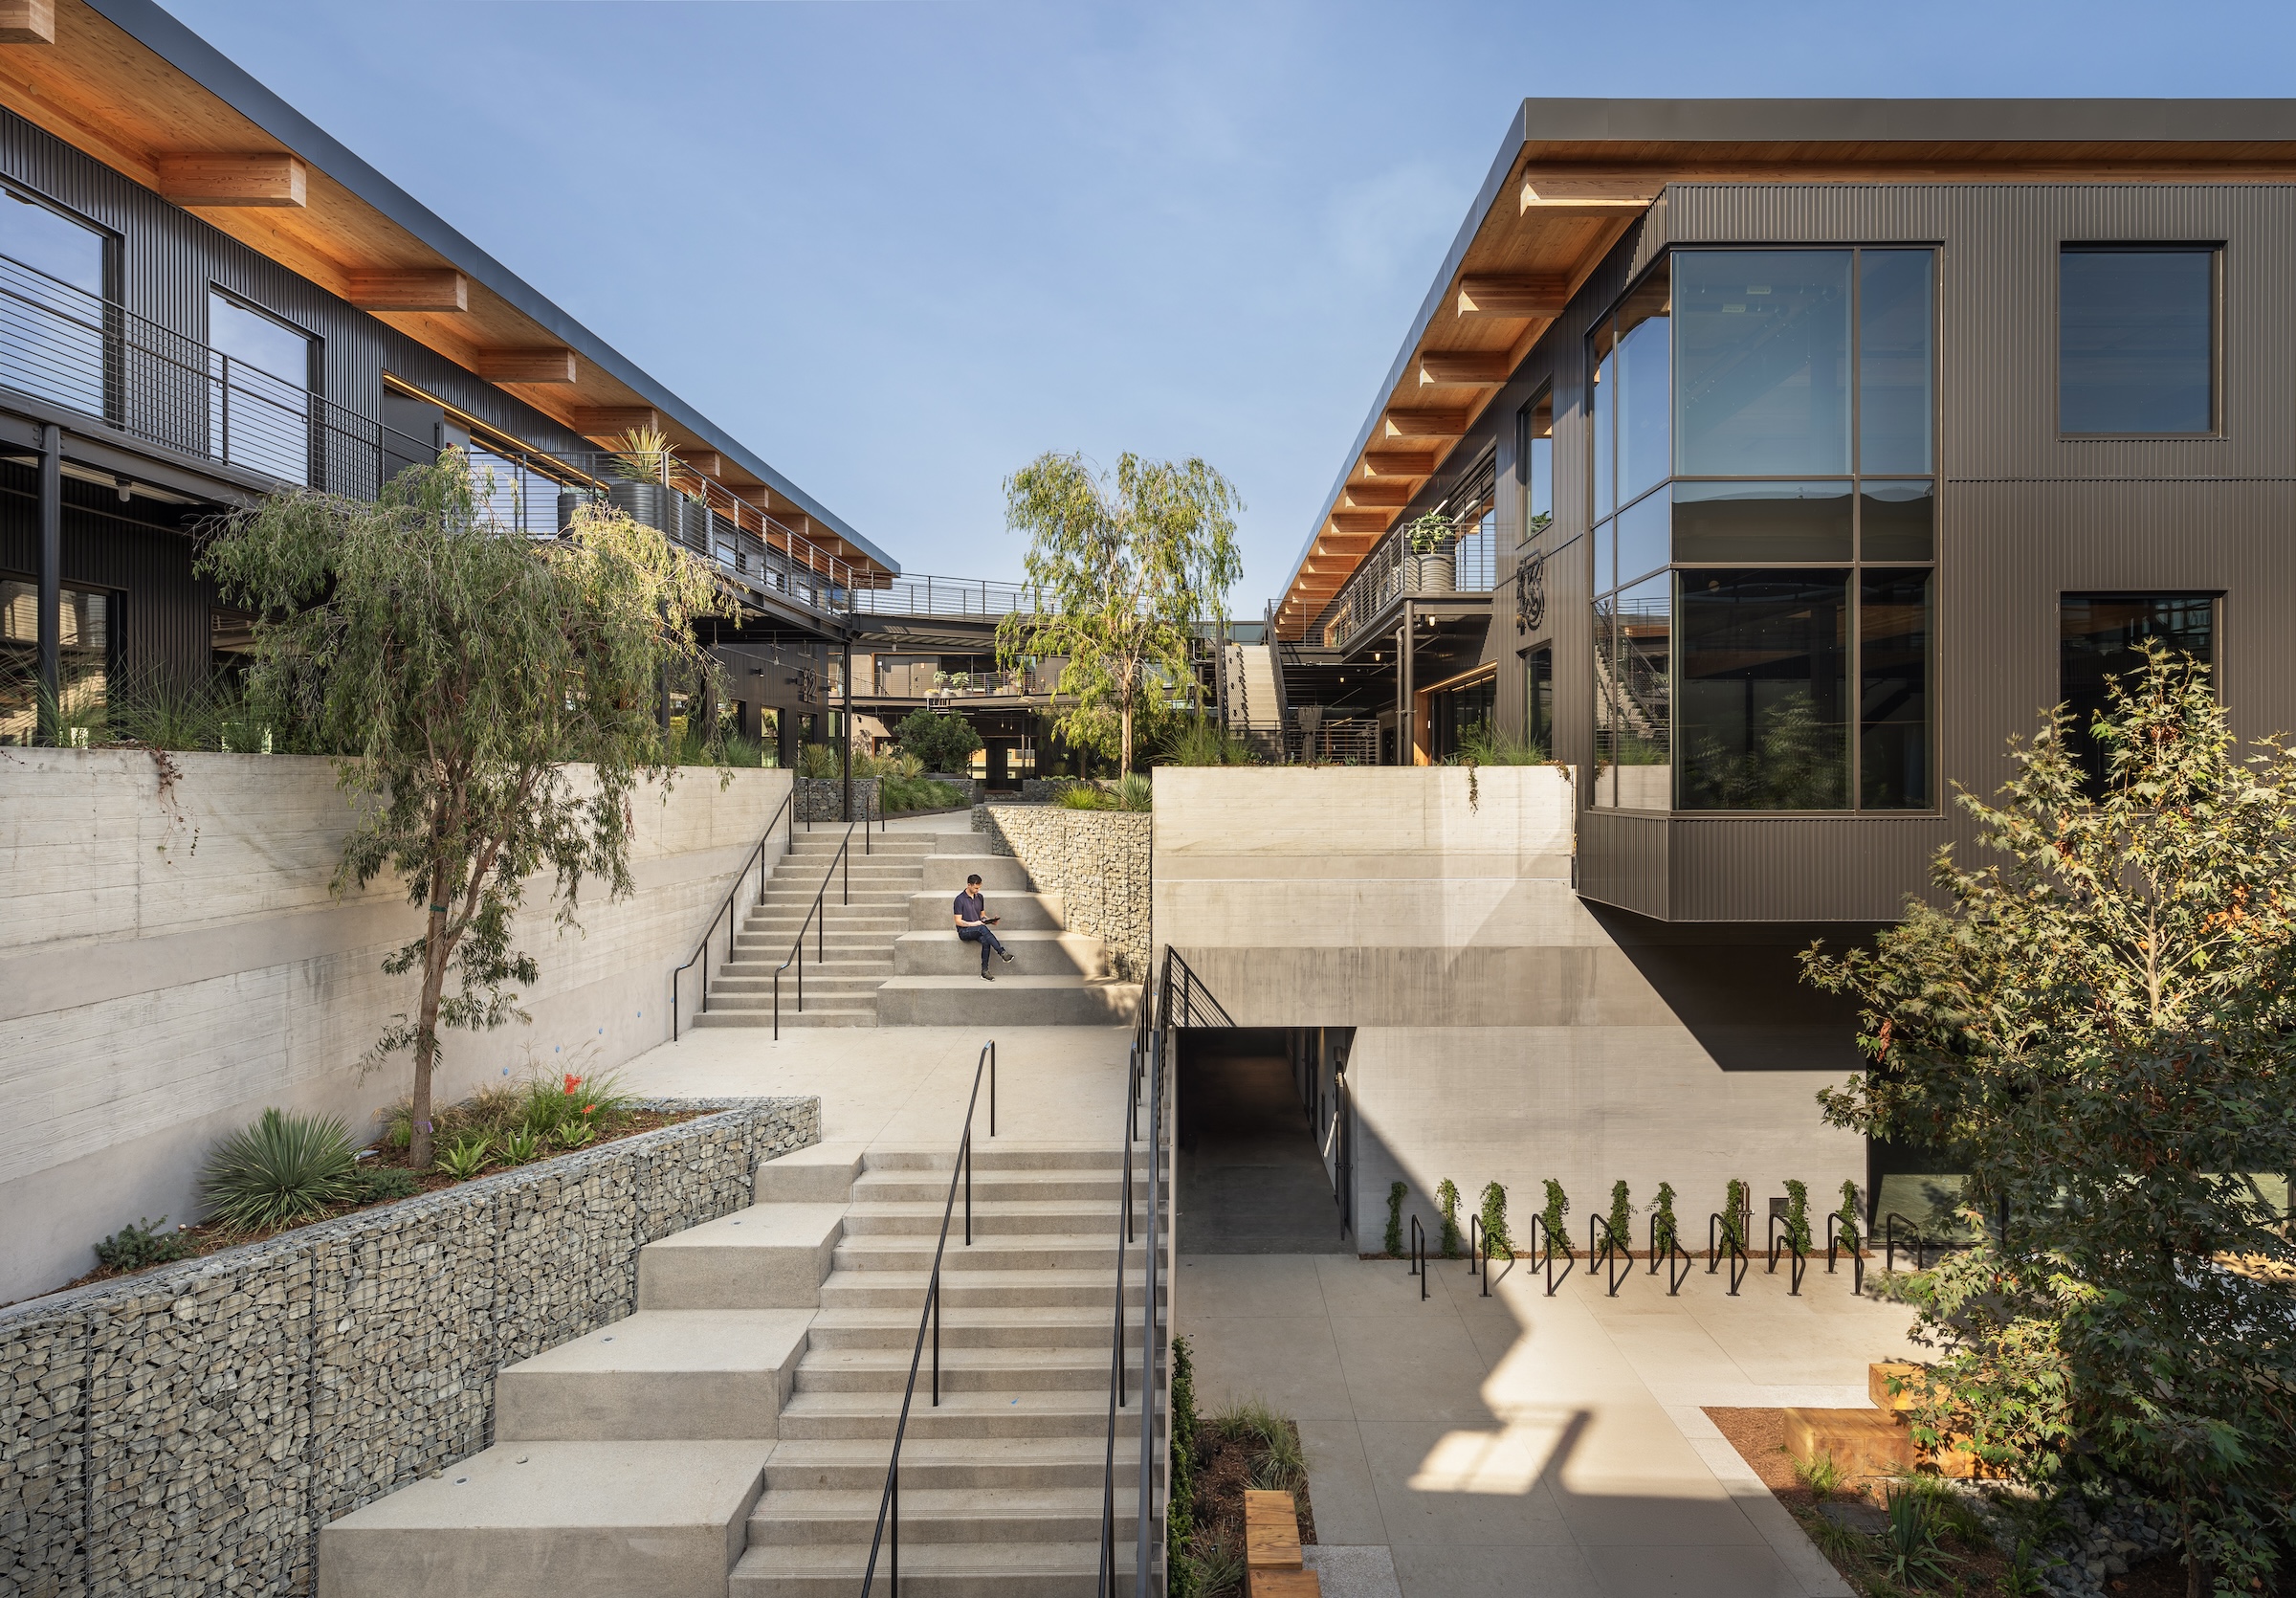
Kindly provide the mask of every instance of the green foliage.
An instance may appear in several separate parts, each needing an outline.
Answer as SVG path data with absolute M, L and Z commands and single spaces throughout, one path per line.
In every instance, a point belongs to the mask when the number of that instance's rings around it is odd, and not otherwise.
M 546 878 L 561 930 L 577 925 L 579 888 L 589 877 L 617 899 L 633 891 L 627 850 L 639 781 L 670 782 L 674 770 L 655 718 L 665 676 L 722 699 L 719 669 L 694 635 L 694 621 L 721 608 L 717 580 L 703 565 L 624 515 L 585 503 L 562 537 L 536 541 L 484 517 L 464 457 L 452 450 L 437 462 L 402 471 L 373 503 L 295 489 L 232 518 L 204 549 L 199 566 L 229 600 L 256 613 L 250 695 L 280 709 L 300 739 L 336 755 L 339 782 L 359 806 L 333 883 L 343 894 L 392 873 L 424 916 L 423 932 L 384 963 L 391 975 L 420 971 L 418 1000 L 377 1039 L 370 1064 L 406 1050 L 414 1057 L 410 1158 L 418 1167 L 430 1163 L 430 1093 L 442 1028 L 486 1030 L 522 1016 L 515 990 L 538 980 L 537 962 L 511 942 L 528 880 Z
M 564 1125 L 555 1135 L 556 1142 L 564 1149 L 571 1150 L 582 1148 L 595 1142 L 600 1128 L 595 1124 L 587 1121 Z
M 1488 721 L 1476 721 L 1461 731 L 1459 754 L 1449 763 L 1482 766 L 1536 766 L 1549 764 L 1549 753 L 1545 746 L 1518 739 L 1493 728 Z
M 1403 528 L 1403 536 L 1414 553 L 1423 556 L 1435 553 L 1444 542 L 1455 536 L 1456 528 L 1451 519 L 1437 511 L 1425 511 Z
M 1558 1247 L 1564 1257 L 1575 1258 L 1575 1253 L 1570 1240 L 1567 1219 L 1571 1205 L 1559 1181 L 1544 1178 L 1544 1202 L 1540 1216 L 1542 1227 L 1550 1241 L 1550 1247 Z
M 1058 788 L 1054 791 L 1051 803 L 1055 808 L 1085 810 L 1108 810 L 1115 808 L 1112 796 L 1107 790 L 1091 782 L 1076 781 Z
M 2296 1167 L 2296 757 L 2277 738 L 2238 748 L 2202 666 L 2154 648 L 2143 672 L 2123 677 L 2088 733 L 2108 753 L 2104 792 L 2088 792 L 2062 710 L 2011 748 L 2012 774 L 1993 804 L 1961 795 L 1992 860 L 1971 871 L 1941 851 L 1932 873 L 1943 907 L 1910 900 L 1906 920 L 1846 957 L 1804 956 L 1808 980 L 1858 999 L 1870 1071 L 1821 1096 L 1829 1121 L 1861 1133 L 1939 1148 L 1965 1173 L 1973 1243 L 1930 1274 L 1917 1331 L 1946 1353 L 1932 1374 L 1941 1396 L 1913 1414 L 1916 1427 L 1971 1432 L 1978 1456 L 2038 1480 L 2062 1468 L 2074 1442 L 2176 1510 L 2189 1555 L 2235 1591 L 2272 1578 L 2272 1530 L 2296 1520 L 2296 1295 L 2220 1261 L 2243 1256 L 2285 1268 L 2296 1253 L 2278 1217 L 2235 1172 Z M 1983 1221 L 2007 1203 L 2007 1236 Z
M 1244 1550 L 1216 1537 L 1206 1536 L 1196 1541 L 1182 1557 L 1187 1573 L 1184 1583 L 1174 1583 L 1174 1598 L 1181 1598 L 1181 1591 L 1206 1598 L 1228 1598 L 1243 1591 L 1247 1570 Z
M 1243 504 L 1228 481 L 1200 458 L 1178 463 L 1147 461 L 1128 452 L 1120 456 L 1113 484 L 1076 455 L 1045 454 L 1005 481 L 1007 525 L 1032 540 L 1025 561 L 1028 585 L 1046 597 L 1045 610 L 1007 615 L 997 633 L 1001 665 L 1016 669 L 1026 658 L 1065 658 L 1056 690 L 1068 702 L 1054 729 L 1072 747 L 1115 752 L 1121 777 L 1133 769 L 1135 717 L 1159 685 L 1192 681 L 1187 640 L 1223 611 L 1225 594 L 1242 574 L 1233 515 Z
M 1246 743 L 1228 732 L 1214 717 L 1199 714 L 1189 714 L 1176 719 L 1161 742 L 1160 755 L 1164 764 L 1181 766 L 1243 766 L 1254 764 L 1254 756 Z
M 435 1166 L 438 1170 L 459 1181 L 468 1181 L 479 1175 L 486 1165 L 492 1145 L 490 1139 L 474 1133 L 455 1138 L 442 1152 Z
M 1843 1477 L 1842 1468 L 1829 1452 L 1820 1452 L 1808 1458 L 1793 1460 L 1795 1474 L 1810 1491 L 1814 1499 L 1821 1502 L 1842 1488 Z
M 1733 1246 L 1741 1250 L 1748 1248 L 1747 1231 L 1749 1210 L 1749 1189 L 1742 1180 L 1733 1178 L 1727 1183 L 1725 1203 L 1721 1211 L 1721 1246 L 1726 1250 Z
M 892 730 L 901 749 L 922 762 L 926 770 L 960 773 L 967 769 L 970 756 L 983 745 L 977 730 L 965 717 L 954 714 L 942 714 L 920 708 L 910 713 Z
M 828 744 L 804 744 L 799 745 L 797 772 L 800 777 L 815 780 L 840 779 L 844 773 L 843 755 L 836 745 Z
M 1438 1186 L 1437 1198 L 1441 1220 L 1440 1252 L 1445 1259 L 1458 1259 L 1462 1236 L 1458 1222 L 1459 1191 L 1452 1180 L 1446 1178 Z
M 1623 1179 L 1614 1182 L 1609 1210 L 1605 1218 L 1612 1241 L 1618 1249 L 1630 1252 L 1632 1245 L 1632 1207 L 1628 1185 Z
M 178 1232 L 164 1231 L 167 1218 L 164 1215 L 156 1222 L 144 1217 L 135 1225 L 122 1227 L 120 1231 L 94 1245 L 95 1254 L 101 1267 L 123 1272 L 131 1272 L 187 1257 L 191 1252 L 191 1242 Z
M 275 1107 L 267 1109 L 254 1124 L 224 1139 L 211 1153 L 201 1184 L 213 1219 L 233 1231 L 249 1232 L 287 1226 L 315 1216 L 348 1196 L 356 1161 L 344 1123 L 339 1119 L 287 1114 Z
M 1392 1257 L 1401 1257 L 1404 1252 L 1402 1239 L 1402 1208 L 1407 1186 L 1400 1180 L 1391 1184 L 1387 1206 L 1388 1211 L 1383 1240 L 1386 1254 Z
M 1750 747 L 1736 752 L 1710 734 L 1699 739 L 1681 781 L 1685 805 L 1702 809 L 1743 810 L 1823 810 L 1839 808 L 1844 801 L 1844 751 L 1840 726 L 1821 720 L 1805 691 L 1765 709 Z M 1623 748 L 1615 756 L 1619 765 L 1666 764 L 1664 745 L 1654 745 L 1655 759 L 1631 758 Z
M 1837 1234 L 1842 1244 L 1854 1252 L 1860 1247 L 1862 1212 L 1859 1201 L 1859 1192 L 1855 1180 L 1844 1180 L 1841 1191 L 1842 1206 L 1834 1212 L 1839 1222 Z
M 398 1200 L 413 1196 L 421 1190 L 420 1183 L 412 1171 L 400 1166 L 361 1164 L 350 1180 L 347 1197 L 351 1203 L 363 1205 Z
M 1679 1243 L 1679 1228 L 1674 1207 L 1676 1193 L 1670 1183 L 1661 1182 L 1652 1210 L 1654 1216 L 1653 1240 L 1655 1253 L 1663 1257 Z
M 1890 1580 L 1914 1587 L 1950 1581 L 1953 1560 L 1939 1545 L 1940 1521 L 1934 1498 L 1909 1482 L 1895 1482 L 1884 1489 L 1888 1520 L 1880 1535 L 1881 1565 Z
M 1169 1401 L 1169 1496 L 1167 1507 L 1167 1564 L 1172 1576 L 1171 1587 L 1175 1596 L 1198 1590 L 1190 1551 L 1194 1539 L 1193 1516 L 1196 1453 L 1199 1424 L 1196 1409 L 1191 1348 L 1185 1335 L 1172 1338 Z
M 1515 1257 L 1508 1229 L 1506 1211 L 1507 1196 L 1505 1188 L 1493 1180 L 1482 1190 L 1479 1213 L 1487 1257 L 1503 1253 L 1511 1260 Z
M 503 1141 L 503 1157 L 510 1165 L 525 1165 L 541 1157 L 545 1148 L 541 1135 L 531 1129 L 521 1126 L 506 1134 Z
M 881 810 L 886 814 L 964 808 L 969 791 L 949 783 L 927 778 L 893 775 L 878 777 Z
M 1812 1244 L 1807 1183 L 1788 1178 L 1784 1183 L 1788 1203 L 1784 1220 L 1784 1241 L 1790 1249 L 1807 1254 Z

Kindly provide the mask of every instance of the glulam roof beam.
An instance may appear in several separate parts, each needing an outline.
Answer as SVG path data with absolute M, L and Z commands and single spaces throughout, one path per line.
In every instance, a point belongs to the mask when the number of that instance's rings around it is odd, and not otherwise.
M 469 279 L 459 271 L 444 268 L 418 268 L 414 269 L 353 270 L 349 275 L 348 301 L 358 309 L 372 312 L 460 314 L 469 312 Z
M 307 203 L 307 170 L 302 160 L 282 152 L 225 153 L 221 152 L 160 153 L 154 161 L 161 194 L 171 202 L 187 208 L 304 208 Z

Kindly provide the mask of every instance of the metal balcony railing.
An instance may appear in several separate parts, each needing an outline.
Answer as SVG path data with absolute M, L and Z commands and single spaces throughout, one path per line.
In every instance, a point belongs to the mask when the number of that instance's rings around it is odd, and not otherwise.
M 1026 585 L 1000 581 L 904 574 L 884 586 L 857 590 L 852 596 L 852 609 L 864 613 L 988 618 L 1016 613 L 1032 613 L 1042 609 L 1040 592 Z
M 5 255 L 0 255 L 0 386 L 90 419 L 110 431 L 199 460 L 240 469 L 277 482 L 371 500 L 395 468 L 429 455 L 434 444 L 395 433 L 375 419 L 308 389 L 304 384 L 251 365 Z M 613 503 L 715 564 L 737 583 L 834 614 L 873 574 L 829 552 L 670 453 L 547 452 L 489 440 L 469 450 L 489 519 L 542 538 L 562 531 L 584 498 Z
M 1403 596 L 1464 592 L 1490 592 L 1495 580 L 1496 540 L 1492 516 L 1487 515 L 1450 542 L 1450 547 L 1424 556 L 1414 553 L 1400 523 L 1365 556 L 1322 617 L 1322 640 L 1326 648 L 1339 648 Z

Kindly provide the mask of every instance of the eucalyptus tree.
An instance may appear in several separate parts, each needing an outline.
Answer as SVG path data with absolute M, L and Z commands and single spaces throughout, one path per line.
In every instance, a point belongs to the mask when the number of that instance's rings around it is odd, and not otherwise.
M 665 672 L 715 686 L 715 668 L 691 630 L 718 595 L 707 568 L 626 515 L 584 505 L 563 536 L 537 541 L 489 519 L 464 458 L 454 453 L 399 475 L 374 503 L 298 490 L 231 518 L 206 545 L 201 564 L 230 600 L 256 613 L 250 693 L 282 718 L 298 745 L 330 754 L 356 813 L 332 881 L 338 896 L 392 873 L 423 914 L 422 932 L 385 960 L 386 973 L 420 972 L 416 1004 L 386 1027 L 366 1059 L 371 1068 L 403 1050 L 413 1056 L 411 1163 L 427 1168 L 431 1157 L 431 1096 L 443 1028 L 487 1030 L 524 1016 L 513 988 L 538 980 L 535 957 L 516 946 L 515 922 L 531 878 L 546 875 L 556 926 L 574 929 L 585 877 L 602 880 L 611 900 L 632 891 L 628 851 L 636 788 L 673 774 L 657 713 Z
M 1055 691 L 1070 700 L 1054 728 L 1070 744 L 1115 752 L 1121 778 L 1132 771 L 1135 723 L 1156 687 L 1190 678 L 1190 635 L 1218 618 L 1242 568 L 1233 514 L 1244 507 L 1231 484 L 1200 457 L 1179 462 L 1146 460 L 1128 452 L 1120 456 L 1113 479 L 1077 455 L 1045 454 L 1004 481 L 1008 527 L 1031 536 L 1024 566 L 1036 608 L 1005 617 L 998 631 L 999 655 L 1007 670 L 1032 658 L 1066 657 Z
M 2171 1503 L 2182 1524 L 2193 1592 L 2206 1565 L 2234 1591 L 2269 1579 L 2275 1532 L 2296 1522 L 2296 1296 L 2285 1277 L 2296 1258 L 2274 1173 L 2296 1171 L 2296 756 L 2275 737 L 2240 749 L 2201 666 L 2154 648 L 2143 672 L 2123 677 L 2088 732 L 2108 752 L 2108 781 L 2093 791 L 2067 739 L 2072 720 L 2059 709 L 2031 743 L 2012 743 L 2013 772 L 1992 805 L 1963 793 L 1989 859 L 1971 870 L 1941 851 L 1932 872 L 1939 903 L 1917 902 L 1867 950 L 1804 956 L 1805 974 L 1820 987 L 1857 997 L 1869 1070 L 1820 1097 L 1828 1121 L 1860 1133 L 1936 1149 L 1966 1177 L 1972 1247 L 1913 1285 L 1918 1335 L 1942 1351 L 1916 1415 L 1927 1440 L 1973 1450 L 1990 1464 L 2042 1480 L 2098 1459 Z

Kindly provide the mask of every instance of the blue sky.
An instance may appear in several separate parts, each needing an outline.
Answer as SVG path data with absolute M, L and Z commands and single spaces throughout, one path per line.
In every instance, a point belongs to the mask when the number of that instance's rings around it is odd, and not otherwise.
M 852 523 L 913 572 L 1015 576 L 1023 546 L 1003 525 L 1002 478 L 1043 450 L 1204 456 L 1238 484 L 1247 569 L 1230 613 L 1254 616 L 1287 573 L 1517 101 L 1525 96 L 2007 95 L 2268 96 L 2291 93 L 2296 10 L 2284 4 L 1644 4 L 1640 6 L 1313 3 L 1139 5 L 700 0 L 162 0 L 217 46 Z

